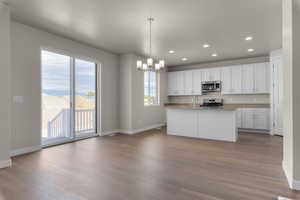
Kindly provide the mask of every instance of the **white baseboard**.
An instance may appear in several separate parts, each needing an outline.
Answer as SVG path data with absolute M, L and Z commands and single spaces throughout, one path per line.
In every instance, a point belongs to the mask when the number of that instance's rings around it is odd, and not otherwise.
M 118 129 L 115 130 L 102 132 L 100 135 L 101 136 L 105 136 L 114 134 L 119 133 L 120 133 L 120 130 Z
M 165 126 L 165 123 L 162 123 L 158 124 L 142 128 L 138 129 L 128 130 L 120 130 L 119 132 L 123 134 L 133 135 L 139 133 L 153 129 L 158 128 Z
M 238 128 L 238 131 L 242 132 L 255 133 L 270 134 L 272 133 L 268 130 L 254 129 L 248 129 L 242 128 Z
M 6 160 L 0 161 L 0 169 L 10 167 L 12 166 L 12 162 L 11 159 Z
M 300 181 L 298 180 L 293 180 L 293 189 L 295 190 L 299 190 L 300 192 Z
M 125 129 L 118 129 L 110 131 L 106 131 L 101 133 L 101 136 L 105 136 L 119 133 L 122 134 L 132 135 L 142 132 L 157 128 L 159 128 L 166 125 L 165 123 L 162 123 L 158 124 L 142 128 L 138 129 L 129 130 Z
M 282 167 L 288 182 L 290 188 L 294 190 L 299 190 L 300 192 L 300 181 L 298 180 L 293 179 L 293 177 L 291 177 L 288 171 L 288 169 L 285 161 L 282 161 Z
M 25 154 L 30 153 L 41 150 L 41 146 L 35 146 L 31 147 L 28 147 L 20 149 L 15 150 L 10 153 L 11 158 L 12 157 L 21 155 Z
M 285 161 L 282 161 L 282 167 L 288 182 L 290 188 L 292 188 L 292 177 L 290 177 L 287 166 Z

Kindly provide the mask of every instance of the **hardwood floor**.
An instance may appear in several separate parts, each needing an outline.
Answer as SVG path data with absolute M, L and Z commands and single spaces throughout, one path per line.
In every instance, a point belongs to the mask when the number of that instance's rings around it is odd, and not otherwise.
M 164 130 L 153 130 L 132 136 L 120 135 L 95 138 L 45 149 L 39 152 L 13 158 L 13 168 L 0 170 L 0 200 L 7 200 L 93 200 L 217 200 L 221 199 L 228 200 L 261 200 L 274 199 L 278 196 L 283 196 L 295 199 L 300 199 L 300 193 L 289 190 L 287 182 L 281 167 L 282 155 L 282 137 L 246 133 L 240 134 L 239 142 L 235 143 L 193 139 L 166 135 Z

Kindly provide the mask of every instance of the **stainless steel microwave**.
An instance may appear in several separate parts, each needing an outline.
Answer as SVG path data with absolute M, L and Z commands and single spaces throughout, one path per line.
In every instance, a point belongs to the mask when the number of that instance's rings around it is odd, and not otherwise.
M 204 94 L 212 92 L 221 92 L 221 81 L 204 81 L 206 82 L 202 82 L 202 93 Z

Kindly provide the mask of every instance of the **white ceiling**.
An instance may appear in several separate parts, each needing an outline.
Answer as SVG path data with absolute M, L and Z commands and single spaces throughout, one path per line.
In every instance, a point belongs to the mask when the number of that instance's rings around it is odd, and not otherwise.
M 147 54 L 147 28 L 146 19 L 150 15 L 155 18 L 153 26 L 153 52 L 155 56 L 165 59 L 168 66 L 228 59 L 266 55 L 271 50 L 281 48 L 281 0 L 151 0 L 67 0 L 6 0 L 11 8 L 13 18 L 19 22 L 43 29 L 90 45 L 116 53 L 135 53 L 143 55 Z M 243 40 L 246 35 L 254 35 L 254 40 L 250 42 Z M 211 48 L 205 49 L 201 48 L 204 43 L 212 44 Z M 256 52 L 250 53 L 246 52 L 248 48 L 254 48 Z M 170 55 L 167 51 L 171 49 L 176 50 L 175 54 Z M 219 57 L 211 57 L 211 54 L 217 52 Z M 189 59 L 185 62 L 181 61 L 182 56 Z

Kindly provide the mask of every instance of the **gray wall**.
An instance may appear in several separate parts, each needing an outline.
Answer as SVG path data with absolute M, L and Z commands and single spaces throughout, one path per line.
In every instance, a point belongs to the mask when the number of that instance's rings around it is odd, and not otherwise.
M 74 55 L 83 56 L 100 61 L 101 63 L 101 104 L 102 114 L 101 119 L 102 129 L 104 132 L 119 129 L 119 56 L 72 41 L 16 22 L 12 22 L 11 26 L 12 68 L 11 84 L 12 90 L 12 96 L 24 96 L 24 104 L 13 104 L 12 111 L 12 121 L 14 122 L 12 128 L 12 150 L 28 147 L 40 145 L 40 141 L 41 127 L 40 123 L 41 119 L 41 104 L 40 91 L 41 87 L 40 74 L 40 51 L 41 47 L 48 47 L 68 52 Z
M 293 115 L 292 117 L 293 111 L 293 102 L 292 98 L 293 94 L 292 88 L 293 84 L 293 76 L 292 47 L 292 30 L 291 32 L 292 26 L 292 0 L 283 0 L 283 69 L 284 67 L 283 74 L 283 94 L 284 98 L 283 99 L 284 103 L 283 116 L 283 128 L 284 136 L 283 163 L 285 170 L 287 176 L 290 182 L 293 178 Z
M 132 62 L 132 54 L 125 54 L 120 56 L 120 129 L 125 130 L 131 130 L 132 128 L 132 80 L 131 76 L 132 76 L 131 70 Z
M 300 59 L 299 55 L 300 49 L 300 0 L 283 0 L 283 60 L 284 74 L 283 83 L 284 99 L 283 120 L 284 142 L 284 159 L 283 163 L 286 174 L 289 180 L 290 186 L 300 189 L 300 158 L 299 154 L 300 150 L 300 103 L 300 87 L 299 89 L 300 81 L 299 77 L 300 71 Z
M 300 154 L 299 156 L 300 150 L 300 90 L 299 85 L 300 87 L 300 81 L 299 77 L 300 73 L 300 0 L 295 0 L 294 3 L 295 9 L 294 7 L 293 18 L 293 77 L 293 108 L 294 130 L 294 155 L 293 153 L 294 161 L 294 174 L 295 180 L 300 181 Z
M 257 57 L 241 59 L 235 59 L 222 61 L 214 62 L 201 63 L 189 65 L 185 65 L 170 67 L 169 66 L 168 71 L 179 71 L 195 69 L 207 68 L 214 67 L 219 67 L 236 65 L 245 64 L 259 63 L 264 62 L 269 62 L 269 56 L 263 56 L 261 57 Z
M 166 75 L 165 71 L 160 73 L 160 106 L 144 106 L 144 87 L 144 77 L 143 72 L 136 70 L 136 61 L 143 58 L 133 54 L 126 54 L 121 56 L 120 75 L 121 104 L 120 111 L 121 109 L 120 122 L 120 127 L 122 130 L 131 131 L 157 125 L 163 123 L 165 123 L 166 119 L 164 105 L 166 101 Z
M 0 98 L 0 152 L 0 162 L 2 161 L 9 160 L 10 140 L 10 136 L 11 132 L 10 127 L 10 67 L 11 69 L 10 62 L 10 16 L 9 9 L 5 6 L 0 3 L 0 89 L 1 93 Z

